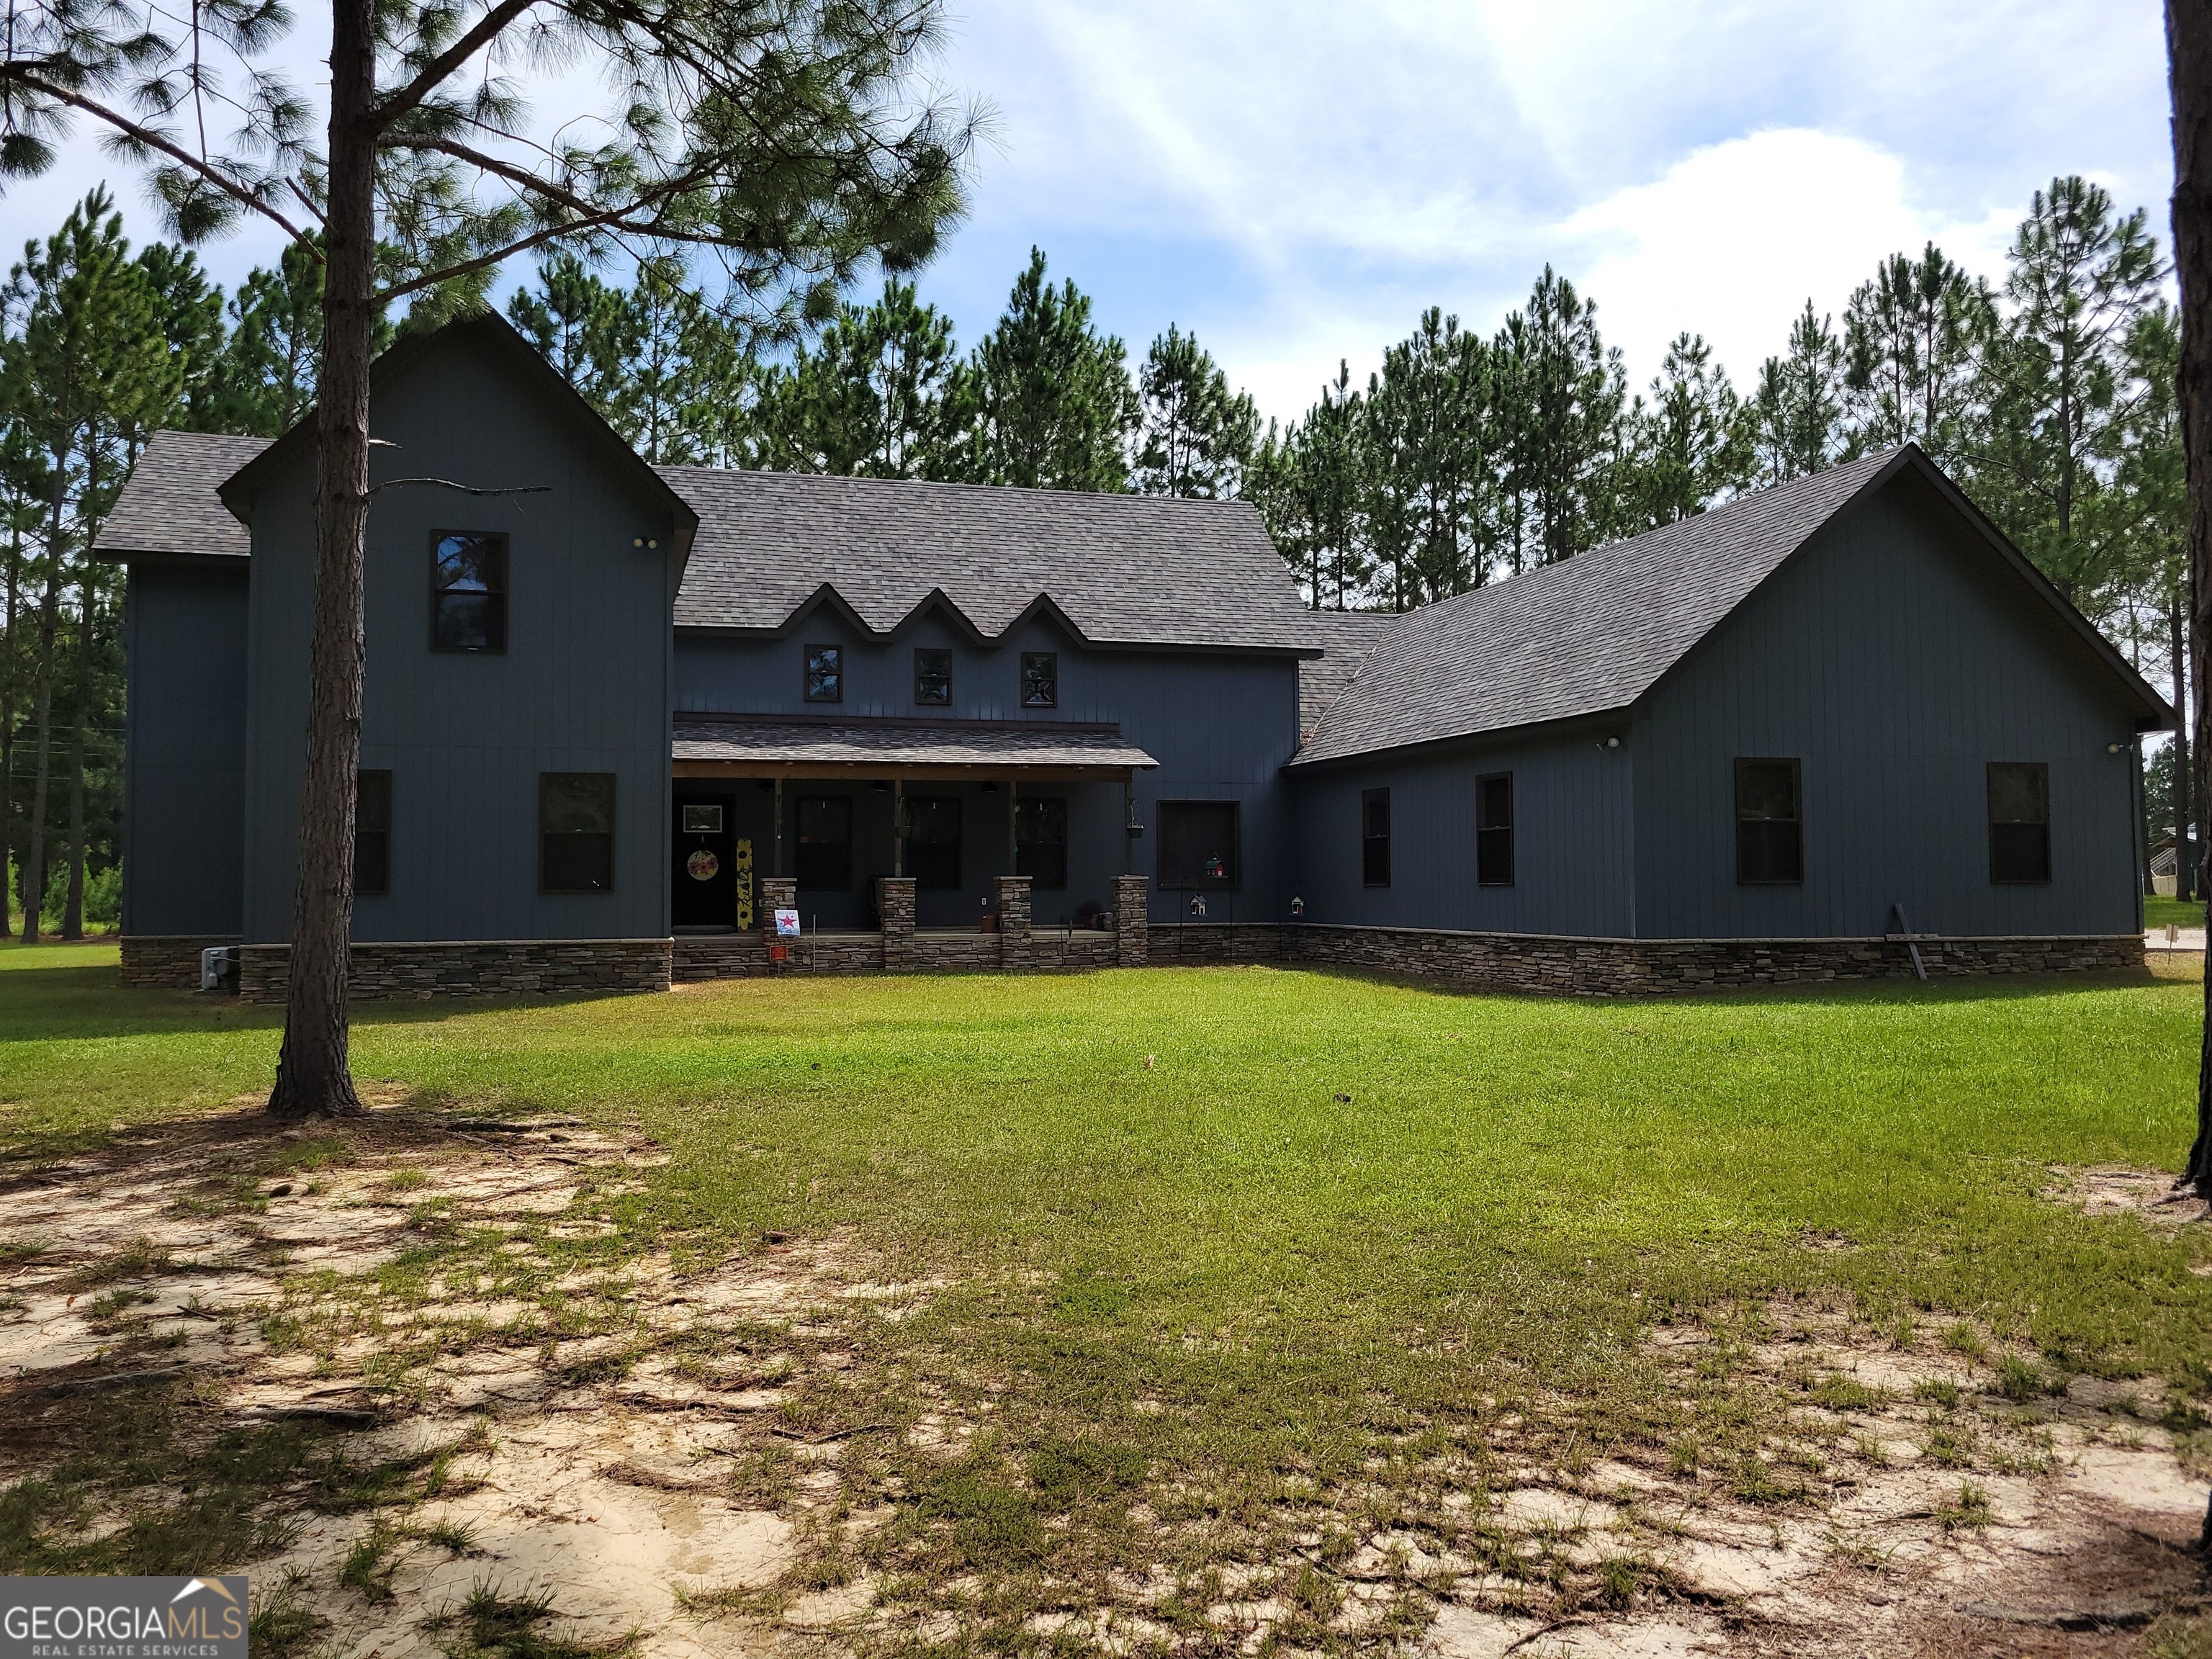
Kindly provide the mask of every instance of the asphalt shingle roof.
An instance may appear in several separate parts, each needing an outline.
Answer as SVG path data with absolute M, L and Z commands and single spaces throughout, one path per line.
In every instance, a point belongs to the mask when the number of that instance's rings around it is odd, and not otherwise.
M 1249 503 L 666 466 L 660 474 L 697 513 L 701 522 L 674 612 L 678 626 L 775 629 L 827 583 L 876 632 L 890 632 L 938 589 L 988 638 L 999 636 L 1044 595 L 1093 642 L 1282 648 L 1299 641 L 1302 611 L 1291 577 Z
M 960 767 L 1149 768 L 1158 764 L 1150 755 L 1111 728 L 1074 729 L 1055 726 L 957 722 L 931 726 L 902 721 L 834 723 L 678 717 L 673 727 L 672 760 Z
M 1346 689 L 1374 650 L 1406 619 L 1401 612 L 1310 611 L 1304 642 L 1322 647 L 1322 656 L 1299 663 L 1299 741 L 1309 742 L 1322 718 Z
M 94 551 L 107 555 L 151 553 L 246 556 L 251 552 L 248 532 L 222 503 L 216 492 L 222 483 L 269 446 L 266 438 L 163 431 L 152 434 L 100 532 Z
M 1680 522 L 1408 612 L 1390 627 L 1323 715 L 1291 764 L 1303 765 L 1389 749 L 1625 708 L 1634 702 L 1895 457 L 1895 452 L 1865 458 L 1735 501 Z

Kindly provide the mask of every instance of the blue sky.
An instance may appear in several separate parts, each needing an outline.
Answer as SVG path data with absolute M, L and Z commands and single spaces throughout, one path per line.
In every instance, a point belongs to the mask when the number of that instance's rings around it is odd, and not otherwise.
M 2153 0 L 1856 0 L 1854 4 L 1614 0 L 1231 3 L 1222 0 L 956 0 L 936 77 L 994 107 L 993 137 L 976 158 L 974 213 L 921 282 L 969 342 L 993 320 L 1033 242 L 1094 299 L 1099 320 L 1140 350 L 1171 319 L 1194 331 L 1271 415 L 1296 416 L 1343 356 L 1361 377 L 1431 303 L 1487 331 L 1517 301 L 1547 259 L 1599 302 L 1601 325 L 1642 382 L 1678 329 L 1703 331 L 1739 381 L 1749 378 L 1806 298 L 1832 312 L 1883 254 L 1934 238 L 1962 263 L 1994 275 L 2030 191 L 2057 172 L 2081 171 L 2151 213 L 2161 240 L 2171 175 L 2160 13 Z M 70 199 L 113 169 L 82 140 L 55 173 L 0 200 L 0 246 L 49 229 Z M 228 282 L 272 252 L 258 233 L 209 248 L 208 263 Z M 136 234 L 155 229 L 137 192 L 120 188 Z

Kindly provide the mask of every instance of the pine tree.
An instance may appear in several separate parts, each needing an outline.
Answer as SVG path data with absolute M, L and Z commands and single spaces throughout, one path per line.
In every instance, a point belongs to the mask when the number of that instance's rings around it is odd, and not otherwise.
M 1629 423 L 1633 454 L 1620 490 L 1626 531 L 1637 532 L 1691 517 L 1747 486 L 1752 470 L 1752 434 L 1748 416 L 1723 368 L 1713 362 L 1711 348 L 1702 337 L 1684 332 L 1673 341 L 1650 386 L 1649 404 L 1638 399 Z
M 2146 387 L 2129 372 L 2126 345 L 2139 319 L 2155 301 L 2165 270 L 2142 210 L 2122 216 L 2102 187 L 2069 175 L 2037 192 L 2013 243 L 2003 293 L 2009 311 L 1985 337 L 1981 363 L 1983 413 L 1966 447 L 1977 498 L 2029 556 L 2069 595 L 2087 594 L 2106 580 L 2115 550 L 2109 539 L 2087 533 L 2095 519 L 2083 511 L 2101 485 L 2099 453 L 2115 423 L 2124 424 Z
M 1595 308 L 1547 264 L 1524 308 L 1508 316 L 1492 349 L 1496 362 L 1492 380 L 1498 444 L 1504 463 L 1504 546 L 1511 570 L 1555 562 L 1597 544 L 1614 531 L 1619 515 L 1615 499 L 1626 408 L 1626 375 L 1618 350 L 1606 349 L 1595 323 Z
M 324 265 L 312 240 L 303 240 L 286 246 L 276 267 L 252 269 L 230 301 L 231 329 L 222 353 L 213 402 L 216 420 L 223 431 L 272 437 L 282 434 L 302 417 L 315 401 L 322 349 Z
M 604 411 L 610 403 L 610 386 L 620 372 L 618 356 L 625 295 L 596 275 L 573 252 L 563 249 L 539 264 L 537 289 L 518 288 L 508 301 L 507 318 L 581 395 Z
M 1232 392 L 1224 374 L 1192 335 L 1183 334 L 1172 324 L 1152 343 L 1139 374 L 1140 424 L 1133 484 L 1139 493 L 1207 499 L 1237 495 L 1258 432 L 1258 412 L 1250 397 Z
M 187 430 L 219 430 L 227 332 L 222 291 L 208 276 L 193 252 L 159 240 L 143 247 L 137 258 L 159 311 L 161 331 L 168 344 L 178 387 L 178 404 L 170 416 Z
M 1784 353 L 1764 361 L 1751 404 L 1755 470 L 1759 482 L 1772 486 L 1819 471 L 1845 458 L 1851 441 L 1844 419 L 1844 354 L 1829 318 L 1817 313 L 1810 299 L 1792 325 Z
M 1490 350 L 1480 337 L 1460 330 L 1457 319 L 1431 307 L 1409 338 L 1387 349 L 1381 372 L 1370 378 L 1359 429 L 1364 453 L 1364 513 L 1370 550 L 1390 572 L 1392 609 L 1403 610 L 1480 585 L 1489 575 L 1497 535 Z
M 1973 398 L 1978 351 L 1994 319 L 1994 298 L 1986 283 L 1971 277 L 1929 241 L 1917 261 L 1902 252 L 1892 256 L 1850 295 L 1844 315 L 1845 383 L 1850 414 L 1863 448 L 1878 451 L 1914 441 L 1947 466 L 1955 461 Z
M 778 470 L 890 477 L 938 477 L 951 467 L 956 439 L 969 421 L 969 384 L 961 373 L 950 319 L 918 299 L 914 285 L 888 278 L 880 301 L 864 307 L 844 307 L 811 348 L 800 346 L 789 364 L 767 371 L 761 389 L 754 449 L 759 465 Z
M 1128 380 L 1123 342 L 1091 327 L 1091 301 L 1068 280 L 1057 289 L 1047 282 L 1045 254 L 1033 247 L 1030 266 L 1018 280 L 1000 323 L 976 347 L 969 368 L 977 421 L 965 453 L 948 470 L 974 481 L 1050 489 L 1120 491 L 1128 487 L 1128 440 L 1139 418 L 1136 394 Z

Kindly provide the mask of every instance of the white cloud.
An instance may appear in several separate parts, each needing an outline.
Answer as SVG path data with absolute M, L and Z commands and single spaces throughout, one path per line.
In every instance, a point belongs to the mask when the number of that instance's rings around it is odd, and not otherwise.
M 1892 252 L 1917 252 L 1931 239 L 1969 270 L 1996 277 L 2018 211 L 2008 210 L 1963 222 L 1913 204 L 1905 160 L 1863 139 L 1808 130 L 1770 129 L 1695 151 L 1653 182 L 1625 189 L 1569 216 L 1553 228 L 1560 264 L 1600 306 L 1600 325 L 1610 342 L 1623 348 L 1637 386 L 1655 374 L 1667 343 L 1680 331 L 1702 333 L 1739 382 L 1747 382 L 1805 301 L 1839 320 L 1846 296 Z

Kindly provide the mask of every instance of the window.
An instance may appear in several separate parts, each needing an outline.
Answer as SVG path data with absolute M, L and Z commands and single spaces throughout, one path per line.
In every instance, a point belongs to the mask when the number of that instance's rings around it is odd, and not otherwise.
M 1481 775 L 1476 779 L 1476 873 L 1479 885 L 1510 886 L 1515 882 L 1514 805 L 1511 773 Z
M 918 705 L 943 706 L 951 703 L 952 653 L 948 649 L 917 648 L 915 653 L 915 701 Z
M 1990 881 L 2000 884 L 2039 884 L 2051 881 L 2051 858 L 2048 766 L 2042 763 L 1990 763 L 1987 768 Z
M 1389 887 L 1391 880 L 1389 791 L 1386 788 L 1365 790 L 1362 796 L 1362 868 L 1364 885 L 1370 887 Z
M 1065 890 L 1067 885 L 1067 805 L 1065 798 L 1040 796 L 1017 799 L 1015 812 L 1015 873 L 1030 878 L 1034 890 Z
M 838 646 L 810 644 L 805 647 L 805 700 L 815 702 L 839 702 L 842 701 L 842 647 Z
M 460 532 L 433 532 L 431 648 L 441 651 L 501 653 L 507 647 L 507 538 L 503 534 Z
M 681 832 L 689 835 L 719 836 L 723 832 L 725 807 L 720 803 L 684 803 L 681 809 Z
M 1237 802 L 1185 801 L 1160 803 L 1158 809 L 1159 823 L 1158 886 L 1171 890 L 1234 888 L 1239 882 L 1239 807 Z
M 357 772 L 354 890 L 356 895 L 380 895 L 390 891 L 390 845 L 392 774 L 388 770 L 363 770 Z
M 1803 877 L 1801 764 L 1797 759 L 1738 758 L 1735 763 L 1737 881 L 1743 884 L 1784 884 L 1802 883 Z
M 958 890 L 962 885 L 961 802 L 957 798 L 908 798 L 904 803 L 909 818 L 910 832 L 908 841 L 907 869 L 921 890 Z
M 846 890 L 852 882 L 852 802 L 848 797 L 799 798 L 797 802 L 797 845 L 794 872 L 799 888 L 815 890 Z
M 550 893 L 603 892 L 612 890 L 616 778 L 611 773 L 540 773 L 540 890 Z
M 1024 708 L 1053 708 L 1058 705 L 1057 656 L 1055 653 L 1022 653 L 1021 657 L 1021 702 Z

